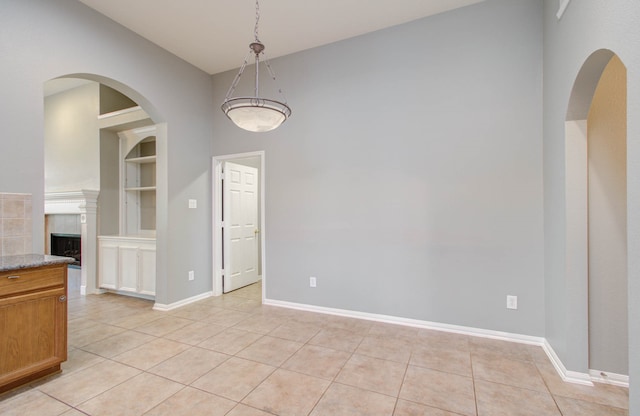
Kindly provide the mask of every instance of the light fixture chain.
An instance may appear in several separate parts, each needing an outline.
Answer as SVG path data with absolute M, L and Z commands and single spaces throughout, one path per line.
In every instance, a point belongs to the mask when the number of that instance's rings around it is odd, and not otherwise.
M 251 53 L 251 51 L 249 51 L 246 55 L 243 63 L 240 69 L 230 87 L 225 97 L 225 102 L 228 101 L 234 92 L 245 69 L 245 68 L 248 63 L 248 58 Z
M 259 1 L 257 0 L 256 1 L 256 21 L 254 31 L 255 41 L 259 43 L 260 43 L 258 33 L 258 28 L 260 17 Z
M 274 82 L 278 88 L 278 92 L 283 98 L 285 105 L 287 102 L 286 96 L 284 93 L 277 83 L 276 76 L 272 68 L 271 69 L 270 61 L 264 55 L 263 60 L 263 61 L 268 70 L 269 73 Z

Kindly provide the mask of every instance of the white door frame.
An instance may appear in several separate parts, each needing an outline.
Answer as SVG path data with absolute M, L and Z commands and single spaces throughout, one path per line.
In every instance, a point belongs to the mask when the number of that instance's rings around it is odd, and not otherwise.
M 260 166 L 259 170 L 260 182 L 259 202 L 260 206 L 260 228 L 261 258 L 262 294 L 262 301 L 264 302 L 266 290 L 266 278 L 265 243 L 266 239 L 265 208 L 265 151 L 251 152 L 227 155 L 214 156 L 212 159 L 212 191 L 213 199 L 212 210 L 213 238 L 212 245 L 213 251 L 212 255 L 213 285 L 213 295 L 218 296 L 222 295 L 222 249 L 223 245 L 222 236 L 222 164 L 227 161 L 258 157 L 260 158 Z

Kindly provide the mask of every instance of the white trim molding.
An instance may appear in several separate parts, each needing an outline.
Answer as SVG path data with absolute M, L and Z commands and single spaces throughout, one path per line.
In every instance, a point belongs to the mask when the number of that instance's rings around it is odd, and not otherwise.
M 581 373 L 568 370 L 566 368 L 551 346 L 545 338 L 543 348 L 557 372 L 564 381 L 576 384 L 586 385 L 589 386 L 593 386 L 593 382 L 591 381 L 591 377 L 585 373 Z
M 178 308 L 213 296 L 213 292 L 210 291 L 185 299 L 169 304 L 164 304 L 154 303 L 153 310 L 162 311 L 170 311 Z
M 81 191 L 63 192 L 57 192 L 45 193 L 45 207 L 44 211 L 45 215 L 58 214 L 80 214 L 85 213 L 88 211 L 95 213 L 97 210 L 97 199 L 100 192 L 96 190 L 79 190 Z
M 518 334 L 454 325 L 440 323 L 385 315 L 354 311 L 309 305 L 276 300 L 269 299 L 265 299 L 262 304 L 280 307 L 353 318 L 400 325 L 426 329 L 436 330 L 473 336 L 514 342 L 531 345 L 543 346 L 545 342 L 545 338 Z
M 625 375 L 608 372 L 597 370 L 589 370 L 589 375 L 591 379 L 595 383 L 600 383 L 612 385 L 622 387 L 629 388 L 629 376 Z

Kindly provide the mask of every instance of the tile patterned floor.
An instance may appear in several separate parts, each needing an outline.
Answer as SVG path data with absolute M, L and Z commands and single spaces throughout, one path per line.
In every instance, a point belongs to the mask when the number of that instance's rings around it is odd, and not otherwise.
M 540 347 L 292 310 L 261 305 L 261 284 L 256 284 L 217 298 L 210 298 L 170 312 L 154 312 L 150 301 L 108 294 L 81 297 L 74 288 L 69 295 L 69 358 L 60 374 L 0 396 L 0 415 L 66 415 L 159 415 L 295 416 L 378 415 L 401 416 L 491 416 L 510 415 L 553 416 L 628 415 L 628 393 L 626 389 L 603 385 L 589 387 L 563 383 Z

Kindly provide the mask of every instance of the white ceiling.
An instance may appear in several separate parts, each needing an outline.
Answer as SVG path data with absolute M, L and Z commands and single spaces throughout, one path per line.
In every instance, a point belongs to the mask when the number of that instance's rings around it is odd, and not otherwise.
M 208 73 L 213 74 L 239 67 L 248 51 L 248 44 L 253 41 L 253 33 L 255 21 L 255 0 L 80 0 L 80 1 Z M 259 31 L 260 39 L 266 46 L 265 53 L 269 59 L 341 40 L 479 2 L 484 0 L 262 0 L 260 4 L 260 20 Z

